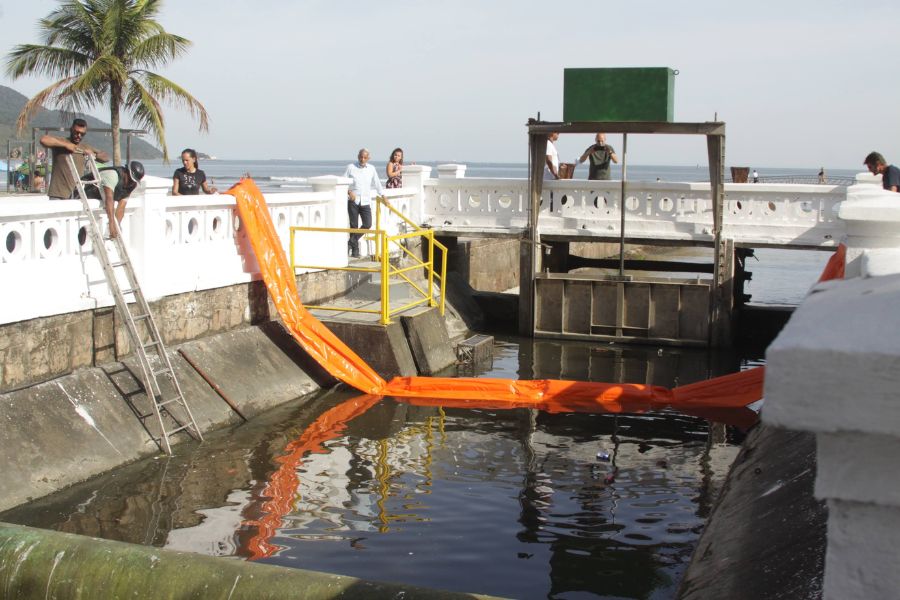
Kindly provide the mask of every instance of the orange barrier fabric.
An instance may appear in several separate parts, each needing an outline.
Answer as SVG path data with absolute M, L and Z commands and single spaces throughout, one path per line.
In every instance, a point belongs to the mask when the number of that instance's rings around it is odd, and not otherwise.
M 243 179 L 227 192 L 235 197 L 241 222 L 249 238 L 270 296 L 284 323 L 292 335 L 311 356 L 334 377 L 365 393 L 377 393 L 386 383 L 375 371 L 301 305 L 295 277 L 275 229 L 263 195 L 251 179 Z
M 236 198 L 239 214 L 251 242 L 269 293 L 286 326 L 301 346 L 333 376 L 364 393 L 408 398 L 421 397 L 465 403 L 472 399 L 501 402 L 505 406 L 529 406 L 537 408 L 554 404 L 557 410 L 569 403 L 575 409 L 585 409 L 591 405 L 606 411 L 622 412 L 628 406 L 638 407 L 671 405 L 733 407 L 746 405 L 762 396 L 762 369 L 754 375 L 746 375 L 749 371 L 670 390 L 662 387 L 634 384 L 617 384 L 546 380 L 527 381 L 510 379 L 399 377 L 387 383 L 366 363 L 301 305 L 295 278 L 274 227 L 263 196 L 251 179 L 244 179 L 227 192 Z
M 818 281 L 820 282 L 835 279 L 843 279 L 845 274 L 846 256 L 847 246 L 841 242 L 836 251 L 829 259 Z
M 288 444 L 283 455 L 275 460 L 281 465 L 269 478 L 262 496 L 270 498 L 262 504 L 261 511 L 263 515 L 258 519 L 248 519 L 243 522 L 244 526 L 254 526 L 258 528 L 257 533 L 247 542 L 251 561 L 268 556 L 276 552 L 279 548 L 269 543 L 270 539 L 282 525 L 282 517 L 293 510 L 297 497 L 297 488 L 299 484 L 297 468 L 304 456 L 310 453 L 325 453 L 322 444 L 340 435 L 348 422 L 364 413 L 383 398 L 379 396 L 363 395 L 347 401 L 330 409 L 321 415 L 306 429 L 300 437 Z

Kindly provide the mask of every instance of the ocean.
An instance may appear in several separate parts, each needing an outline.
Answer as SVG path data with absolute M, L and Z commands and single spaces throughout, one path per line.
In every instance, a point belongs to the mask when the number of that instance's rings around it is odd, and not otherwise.
M 251 160 L 200 160 L 200 167 L 219 189 L 227 189 L 247 173 L 253 178 L 262 191 L 267 192 L 308 190 L 307 178 L 322 175 L 342 175 L 346 166 L 351 160 L 314 161 L 281 159 Z M 693 182 L 710 180 L 706 164 L 691 166 L 628 165 L 628 180 L 633 181 L 664 181 Z M 526 163 L 467 162 L 466 177 L 509 178 L 527 178 L 528 170 Z M 814 182 L 820 167 L 803 168 L 757 168 L 762 181 L 770 180 L 787 181 L 794 179 Z M 180 164 L 174 160 L 167 164 L 159 160 L 143 160 L 146 170 L 151 175 L 170 178 Z M 852 178 L 860 171 L 845 169 L 830 169 L 827 174 L 831 178 Z M 380 174 L 385 179 L 385 161 L 370 161 Z M 416 163 L 432 167 L 432 176 L 437 177 L 437 164 L 444 164 L 449 161 Z M 576 178 L 585 178 L 587 174 L 587 165 L 578 165 L 575 174 Z M 613 165 L 611 178 L 616 179 L 622 176 L 620 166 Z

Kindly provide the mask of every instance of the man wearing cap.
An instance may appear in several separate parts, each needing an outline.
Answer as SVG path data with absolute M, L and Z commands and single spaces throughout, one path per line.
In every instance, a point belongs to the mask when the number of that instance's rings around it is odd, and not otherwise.
M 115 238 L 120 229 L 119 225 L 123 218 L 128 197 L 137 187 L 145 172 L 142 163 L 132 160 L 127 166 L 112 166 L 99 169 L 101 181 L 102 199 L 105 205 L 109 223 L 109 234 L 111 238 Z
M 882 175 L 882 184 L 884 189 L 893 192 L 900 192 L 900 169 L 893 165 L 888 165 L 883 155 L 877 152 L 872 152 L 865 158 L 864 163 L 872 175 Z
M 76 182 L 66 161 L 66 156 L 72 155 L 79 174 L 84 172 L 84 154 L 91 154 L 103 163 L 109 160 L 109 155 L 105 152 L 94 148 L 82 142 L 87 130 L 87 124 L 84 119 L 75 118 L 70 129 L 70 134 L 68 138 L 61 138 L 47 134 L 41 137 L 40 143 L 52 153 L 52 170 L 48 194 L 51 199 L 68 199 L 72 198 L 76 186 Z

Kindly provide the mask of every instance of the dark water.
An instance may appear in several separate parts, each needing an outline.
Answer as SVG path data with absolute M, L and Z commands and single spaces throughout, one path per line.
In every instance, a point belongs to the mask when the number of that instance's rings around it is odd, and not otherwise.
M 302 191 L 312 189 L 306 182 L 306 178 L 322 175 L 342 175 L 347 164 L 354 161 L 350 156 L 347 160 L 317 161 L 281 160 L 200 160 L 200 167 L 221 191 L 236 183 L 241 176 L 249 173 L 263 192 L 290 191 Z M 709 181 L 709 174 L 707 165 L 683 166 L 636 165 L 628 164 L 628 179 L 632 181 L 667 181 L 684 182 Z M 527 163 L 475 163 L 467 163 L 466 177 L 505 178 L 527 179 L 528 175 Z M 778 168 L 760 169 L 761 175 L 772 177 L 803 176 L 814 180 L 819 170 L 815 168 Z M 165 164 L 160 160 L 144 160 L 144 165 L 150 175 L 170 178 L 180 163 L 172 162 Z M 851 170 L 831 169 L 828 176 L 853 177 L 858 171 Z M 385 178 L 385 162 L 374 160 L 369 163 L 375 166 L 381 177 Z M 576 178 L 587 178 L 587 167 L 581 164 L 576 170 Z M 437 177 L 437 162 L 423 162 L 419 164 L 432 167 L 431 177 Z M 621 177 L 621 166 L 613 165 L 611 173 L 613 180 Z
M 616 415 L 422 406 L 384 399 L 365 409 L 354 393 L 333 392 L 277 409 L 245 425 L 211 435 L 203 444 L 178 445 L 176 456 L 142 461 L 0 516 L 0 520 L 206 554 L 257 559 L 269 563 L 442 588 L 520 598 L 672 598 L 747 426 L 746 412 L 691 416 L 670 412 Z M 483 377 L 562 378 L 675 386 L 742 368 L 748 361 L 721 352 L 508 339 L 496 341 L 494 365 Z

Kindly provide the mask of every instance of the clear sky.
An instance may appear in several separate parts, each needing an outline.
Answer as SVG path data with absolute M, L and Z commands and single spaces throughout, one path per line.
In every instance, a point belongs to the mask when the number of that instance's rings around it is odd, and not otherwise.
M 671 67 L 681 72 L 675 79 L 675 120 L 684 121 L 724 120 L 727 124 L 726 164 L 756 167 L 859 168 L 866 153 L 878 149 L 892 162 L 900 164 L 900 7 L 885 0 L 858 3 L 830 0 L 761 0 L 737 3 L 707 0 L 613 2 L 573 0 L 564 3 L 505 0 L 405 1 L 167 0 L 159 19 L 167 30 L 193 40 L 190 54 L 158 71 L 192 92 L 208 109 L 211 119 L 210 133 L 201 135 L 186 113 L 167 107 L 167 141 L 172 155 L 188 145 L 221 158 L 353 159 L 359 146 L 368 146 L 376 159 L 385 160 L 393 146 L 403 146 L 408 161 L 478 161 L 523 162 L 527 160 L 526 120 L 539 112 L 544 120 L 562 120 L 564 67 Z M 687 165 L 706 162 L 705 142 L 698 136 L 628 136 L 630 163 Z M 1 50 L 4 58 L 14 44 L 38 41 L 36 22 L 58 4 L 53 0 L 0 0 Z M 562 161 L 572 160 L 589 144 L 590 136 L 563 136 L 558 144 Z M 11 82 L 3 69 L 0 82 L 30 96 L 50 82 L 30 77 Z M 619 149 L 621 135 L 608 140 Z M 105 110 L 92 113 L 108 121 Z

